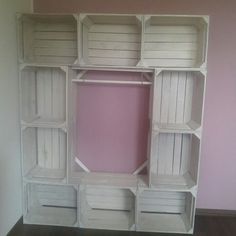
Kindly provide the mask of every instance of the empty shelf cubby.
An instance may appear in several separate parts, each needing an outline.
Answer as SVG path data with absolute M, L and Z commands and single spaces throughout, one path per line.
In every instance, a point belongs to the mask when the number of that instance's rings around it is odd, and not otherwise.
M 93 14 L 89 15 L 81 14 L 80 17 L 80 55 L 79 62 L 81 65 L 102 66 L 124 66 L 128 67 L 137 65 L 140 59 L 142 22 L 141 18 L 134 15 L 99 15 Z
M 170 189 L 183 189 L 187 190 L 190 189 L 197 184 L 199 162 L 200 144 L 200 139 L 196 136 L 192 134 L 170 133 L 154 133 L 152 140 L 151 156 L 150 177 L 151 175 L 150 181 L 151 185 L 159 188 Z
M 28 180 L 39 180 L 51 182 L 59 182 L 63 181 L 66 176 L 67 156 L 67 134 L 63 130 L 55 128 L 52 129 L 48 128 L 36 128 L 31 127 L 25 128 L 22 132 L 22 144 L 23 166 L 23 173 L 24 177 Z
M 181 192 L 173 192 L 150 190 L 140 190 L 138 196 L 138 200 L 137 204 L 138 206 L 137 219 L 137 223 L 136 227 L 138 231 L 156 232 L 175 233 L 192 233 L 193 229 L 195 209 L 195 199 L 191 193 Z
M 77 37 L 77 22 L 76 18 L 72 15 L 53 15 L 27 14 L 23 14 L 18 17 L 19 51 L 19 58 L 21 62 L 32 63 L 41 63 L 64 64 L 73 64 L 76 60 L 78 56 Z
M 30 126 L 42 126 L 46 125 L 51 126 L 61 126 L 66 122 L 67 118 L 66 108 L 67 81 L 67 71 L 59 67 L 27 66 L 20 70 L 21 86 L 21 119 L 24 124 Z
M 144 63 L 148 66 L 155 67 L 198 67 L 202 66 L 206 62 L 207 34 L 208 29 L 207 22 L 208 18 L 199 16 L 194 17 L 176 16 L 144 16 L 145 20 L 144 35 L 144 40 L 143 59 Z
M 80 187 L 80 197 L 81 201 L 80 210 L 80 221 L 81 227 L 87 228 L 102 229 L 130 230 L 134 229 L 135 217 L 135 196 L 133 192 L 129 189 L 109 188 L 104 187 L 88 185 L 84 185 Z
M 72 112 L 73 116 L 72 133 L 72 155 L 70 175 L 75 177 L 86 171 L 103 173 L 124 174 L 131 174 L 137 170 L 147 159 L 147 150 L 149 123 L 149 95 L 151 82 L 146 81 L 142 73 L 132 72 L 91 71 L 83 72 L 74 70 L 74 79 L 72 79 Z
M 30 224 L 34 224 L 66 226 L 75 226 L 77 223 L 77 190 L 73 186 L 65 185 L 51 185 L 39 184 L 27 183 L 24 187 L 24 192 L 26 201 L 24 203 L 24 223 Z
M 187 71 L 162 71 L 157 73 L 154 84 L 153 111 L 153 115 L 154 129 L 169 132 L 181 131 L 190 133 L 196 131 L 200 131 L 202 123 L 202 117 L 204 96 L 205 82 L 205 76 L 201 72 Z

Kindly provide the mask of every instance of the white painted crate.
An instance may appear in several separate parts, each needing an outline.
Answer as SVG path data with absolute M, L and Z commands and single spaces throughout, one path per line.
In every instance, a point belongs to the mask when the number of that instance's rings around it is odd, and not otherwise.
M 137 216 L 136 227 L 137 231 L 157 232 L 174 233 L 193 233 L 194 218 L 195 210 L 195 199 L 191 193 L 179 192 L 173 192 L 159 191 L 147 189 L 148 190 L 140 190 L 137 199 Z
M 23 176 L 28 180 L 32 180 L 54 182 L 63 181 L 66 176 L 67 156 L 67 134 L 63 130 L 55 128 L 51 129 L 49 128 L 41 128 L 30 127 L 22 129 L 22 152 L 23 172 Z
M 208 18 L 199 16 L 151 16 L 146 15 L 145 17 L 143 44 L 143 61 L 147 66 L 156 67 L 205 67 L 206 65 L 207 36 L 208 32 Z
M 20 62 L 35 63 L 46 63 L 73 64 L 76 60 L 78 56 L 77 37 L 77 22 L 76 18 L 72 15 L 55 15 L 27 14 L 23 14 L 18 16 L 19 54 L 19 58 Z
M 200 145 L 200 139 L 196 136 L 192 134 L 172 133 L 155 133 L 154 131 L 152 138 L 151 154 L 150 175 L 150 184 L 155 187 L 167 189 L 190 189 L 197 184 L 198 174 L 199 161 Z
M 127 189 L 112 188 L 96 186 L 88 185 L 81 185 L 80 188 L 80 200 L 81 198 L 80 207 L 80 227 L 87 228 L 101 229 L 124 230 L 134 230 L 135 218 L 135 195 L 131 190 Z
M 67 68 L 40 66 L 23 66 L 20 72 L 21 102 L 21 115 L 22 125 L 28 126 L 32 126 L 41 127 L 39 126 L 59 127 L 63 126 L 67 121 L 67 97 Z
M 66 226 L 77 226 L 77 191 L 74 187 L 67 185 L 51 185 L 39 184 L 27 183 L 24 187 L 24 223 L 31 224 L 53 225 Z
M 80 54 L 79 61 L 80 65 L 84 65 L 103 66 L 124 66 L 122 67 L 136 66 L 140 60 L 141 54 L 141 40 L 142 22 L 142 18 L 138 17 L 134 15 L 117 15 L 85 14 L 81 14 L 79 23 L 80 45 Z
M 154 80 L 153 105 L 152 109 L 154 130 L 158 130 L 168 132 L 182 131 L 183 132 L 190 133 L 196 131 L 200 132 L 201 130 L 203 109 L 204 98 L 205 82 L 205 75 L 200 72 L 188 71 L 157 71 L 156 76 Z

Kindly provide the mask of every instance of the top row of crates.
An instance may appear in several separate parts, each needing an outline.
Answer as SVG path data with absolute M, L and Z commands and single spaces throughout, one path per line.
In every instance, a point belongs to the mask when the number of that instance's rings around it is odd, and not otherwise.
M 97 14 L 63 15 L 20 14 L 18 17 L 19 59 L 20 63 L 34 63 L 68 65 L 74 64 L 80 66 L 87 66 L 98 67 L 102 66 L 142 68 L 163 67 L 206 68 L 206 59 L 208 28 L 208 17 L 204 16 L 142 15 L 119 15 Z

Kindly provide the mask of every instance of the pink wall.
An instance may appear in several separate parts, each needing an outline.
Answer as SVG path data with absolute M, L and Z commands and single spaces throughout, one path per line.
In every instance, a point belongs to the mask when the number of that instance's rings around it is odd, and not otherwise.
M 236 112 L 236 51 L 235 47 L 236 41 L 236 33 L 235 28 L 236 16 L 235 12 L 236 6 L 236 1 L 232 0 L 197 0 L 179 0 L 177 1 L 165 0 L 85 0 L 34 0 L 34 6 L 35 12 L 89 12 L 124 13 L 183 14 L 205 14 L 210 15 L 210 34 L 209 43 L 208 66 L 207 91 L 206 96 L 204 126 L 202 157 L 200 175 L 200 185 L 198 202 L 197 207 L 202 208 L 225 209 L 232 209 L 236 210 Z
M 133 173 L 146 160 L 147 148 L 147 142 L 149 122 L 148 118 L 149 100 L 149 86 L 129 85 L 108 85 L 101 84 L 91 85 L 83 84 L 77 86 L 77 98 L 76 102 L 77 114 L 77 127 L 76 131 L 77 141 L 77 155 L 82 162 L 92 171 L 120 173 Z M 124 78 L 131 81 L 141 79 L 140 73 L 104 72 L 89 72 L 89 79 L 106 79 L 121 80 Z

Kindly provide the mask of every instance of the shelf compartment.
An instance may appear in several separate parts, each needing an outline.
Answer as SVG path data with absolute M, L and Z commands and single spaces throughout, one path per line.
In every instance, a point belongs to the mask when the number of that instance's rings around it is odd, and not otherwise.
M 205 76 L 201 72 L 181 71 L 163 71 L 158 73 L 157 74 L 154 83 L 153 113 L 153 128 L 162 132 L 184 132 L 189 133 L 201 130 L 202 121 L 202 117 L 204 98 L 205 80 Z
M 178 189 L 189 190 L 197 184 L 198 174 L 199 161 L 200 145 L 200 139 L 196 136 L 192 134 L 170 133 L 155 133 L 152 135 L 151 154 L 151 162 L 150 169 L 151 179 L 150 177 L 151 186 L 161 189 L 165 189 L 169 190 L 174 189 Z
M 29 224 L 55 225 L 62 226 L 74 226 L 77 222 L 77 191 L 72 186 L 58 185 L 48 185 L 40 184 L 26 183 L 24 191 L 24 206 L 25 210 L 24 215 L 24 223 Z
M 80 29 L 81 37 L 80 41 L 81 45 L 80 52 L 82 52 L 79 59 L 79 65 L 108 66 L 116 66 L 118 67 L 123 66 L 125 67 L 136 66 L 140 60 L 141 48 L 141 31 L 142 23 L 141 18 L 137 17 L 134 15 L 95 15 L 97 14 L 86 15 L 82 14 L 80 17 Z
M 50 14 L 46 15 L 36 14 L 23 14 L 18 17 L 19 39 L 19 56 L 21 62 L 32 63 L 41 63 L 64 64 L 73 64 L 78 57 L 77 36 L 77 21 L 73 15 L 54 15 Z
M 80 187 L 80 197 L 81 201 L 80 210 L 80 221 L 81 227 L 88 228 L 100 229 L 123 230 L 134 230 L 135 214 L 135 197 L 132 191 L 128 189 L 110 188 L 101 187 L 89 185 L 85 185 Z
M 78 83 L 78 74 L 81 75 L 80 72 L 74 71 L 75 74 L 72 79 L 72 97 L 72 118 L 73 122 L 72 127 L 72 154 L 70 170 L 71 177 L 77 176 L 85 170 L 78 165 L 78 160 L 84 164 L 90 172 L 125 174 L 131 174 L 143 164 L 147 157 L 147 142 L 149 125 L 148 112 L 150 87 L 146 86 L 129 84 L 110 84 L 110 81 L 143 81 L 141 73 L 131 72 L 88 71 L 80 79 L 81 81 L 88 80 L 98 81 L 101 79 L 108 82 L 106 84 L 94 83 Z
M 208 27 L 208 18 L 204 17 L 195 16 L 197 17 L 183 16 L 145 16 L 144 41 L 143 60 L 147 66 L 156 67 L 198 67 L 205 66 L 206 58 L 207 37 Z
M 22 145 L 23 167 L 23 173 L 24 177 L 28 180 L 33 180 L 55 182 L 59 182 L 63 181 L 66 176 L 67 145 L 67 135 L 63 130 L 55 128 L 52 129 L 48 128 L 36 128 L 30 127 L 22 130 Z
M 66 110 L 67 108 L 66 102 L 67 86 L 67 73 L 65 68 L 65 70 L 59 67 L 28 66 L 26 66 L 20 71 L 21 91 L 21 115 L 22 125 L 36 127 L 44 127 L 42 126 L 51 127 L 62 126 L 67 120 Z
M 157 232 L 176 233 L 192 233 L 193 231 L 194 218 L 195 206 L 195 199 L 191 193 L 179 192 L 175 192 L 173 191 L 169 192 L 165 191 L 147 190 L 140 190 L 138 196 L 138 208 L 137 231 Z

